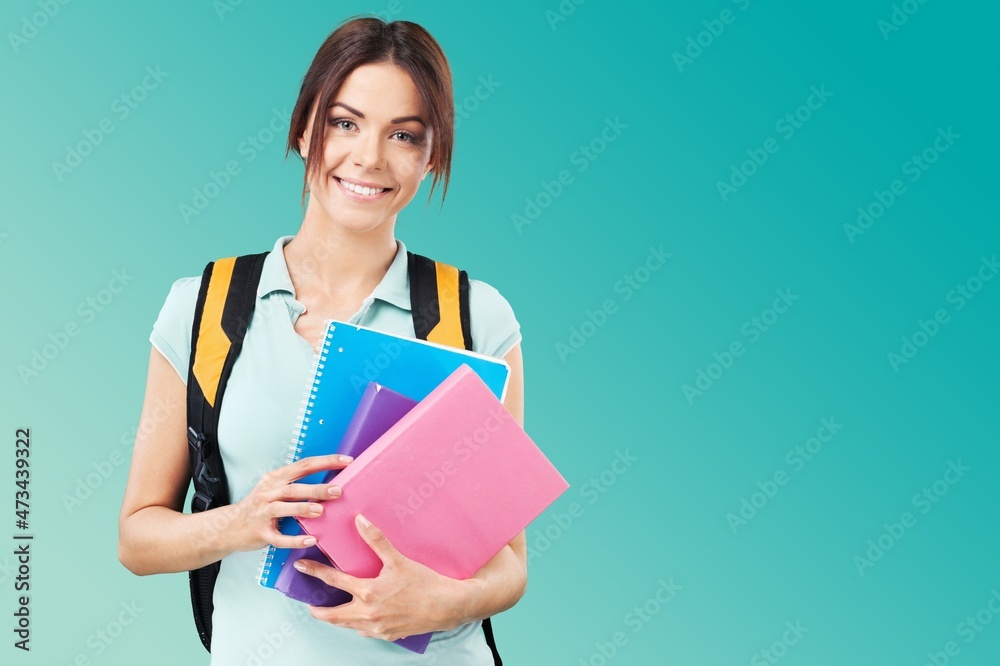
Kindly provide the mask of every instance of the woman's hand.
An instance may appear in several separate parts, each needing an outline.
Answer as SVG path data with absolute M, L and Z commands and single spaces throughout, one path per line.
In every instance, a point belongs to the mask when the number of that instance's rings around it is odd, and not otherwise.
M 382 531 L 358 514 L 356 521 L 358 532 L 384 563 L 376 578 L 358 578 L 319 562 L 301 559 L 294 563 L 297 569 L 353 595 L 352 602 L 333 607 L 308 606 L 313 617 L 342 627 L 354 629 L 362 636 L 391 640 L 432 631 L 453 629 L 463 623 L 466 602 L 474 592 L 474 582 L 449 578 L 401 554 L 389 541 Z
M 228 527 L 230 546 L 233 550 L 246 551 L 259 549 L 269 544 L 279 548 L 302 548 L 315 544 L 315 538 L 307 535 L 291 536 L 282 534 L 277 528 L 277 518 L 284 516 L 320 516 L 323 509 L 321 501 L 339 498 L 342 490 L 333 482 L 326 484 L 305 484 L 291 482 L 316 472 L 343 468 L 353 459 L 349 456 L 333 455 L 308 457 L 265 473 L 246 497 L 230 507 L 231 521 Z

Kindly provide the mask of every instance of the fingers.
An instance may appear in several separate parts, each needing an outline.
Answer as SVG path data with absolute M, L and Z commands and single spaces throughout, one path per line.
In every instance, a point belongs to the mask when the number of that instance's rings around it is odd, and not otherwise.
M 365 610 L 363 605 L 358 603 L 358 595 L 354 594 L 355 599 L 348 603 L 332 607 L 308 606 L 309 613 L 315 618 L 341 627 L 355 630 L 360 637 L 375 638 L 388 641 L 400 639 L 412 634 L 389 629 L 389 623 L 383 619 L 379 619 L 370 610 Z
M 315 577 L 332 586 L 345 591 L 361 601 L 366 601 L 370 599 L 370 581 L 366 579 L 360 579 L 323 563 L 303 558 L 295 561 L 293 565 L 299 571 Z
M 296 462 L 281 467 L 269 473 L 275 481 L 281 484 L 304 477 L 316 472 L 343 468 L 352 461 L 354 457 L 335 454 L 320 456 L 312 456 L 303 458 Z
M 308 605 L 308 611 L 313 617 L 319 620 L 345 628 L 349 628 L 354 629 L 358 623 L 357 616 L 357 600 L 352 600 L 351 602 L 331 607 L 327 607 Z
M 286 535 L 275 529 L 271 529 L 265 536 L 267 542 L 277 548 L 290 549 L 302 549 L 316 544 L 316 538 L 306 534 L 294 536 Z
M 359 513 L 355 517 L 355 525 L 359 534 L 363 539 L 372 549 L 385 565 L 389 565 L 403 557 L 389 540 L 383 531 L 366 519 L 363 515 Z
M 295 516 L 316 517 L 322 514 L 323 510 L 322 504 L 313 502 L 290 502 L 272 501 L 267 506 L 265 512 L 268 517 L 272 518 L 276 518 L 288 516 Z
M 302 484 L 290 483 L 279 488 L 273 497 L 277 500 L 309 500 L 322 501 L 339 498 L 341 495 L 341 488 L 334 483 L 324 484 Z
M 251 494 L 242 500 L 256 519 L 274 523 L 273 519 L 285 517 L 317 517 L 323 513 L 322 502 L 340 497 L 342 489 L 331 483 L 289 483 L 292 481 L 318 472 L 344 468 L 354 459 L 350 456 L 332 454 L 323 456 L 311 456 L 267 472 L 260 479 Z M 271 526 L 261 532 L 259 527 L 249 528 L 260 538 L 262 533 L 268 543 L 278 548 L 304 548 L 315 544 L 315 539 L 306 535 L 290 536 L 283 534 Z

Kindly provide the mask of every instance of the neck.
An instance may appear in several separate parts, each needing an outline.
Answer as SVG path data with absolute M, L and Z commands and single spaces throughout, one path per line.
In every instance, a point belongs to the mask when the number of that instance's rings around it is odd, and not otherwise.
M 397 249 L 394 234 L 394 220 L 379 225 L 374 229 L 360 232 L 347 229 L 334 223 L 320 209 L 318 215 L 311 201 L 298 234 L 284 248 L 284 256 L 297 296 L 307 293 L 330 295 L 371 292 L 384 276 L 395 257 Z

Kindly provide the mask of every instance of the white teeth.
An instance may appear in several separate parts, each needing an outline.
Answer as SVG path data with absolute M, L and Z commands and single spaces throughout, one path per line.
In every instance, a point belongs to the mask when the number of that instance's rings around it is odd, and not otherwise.
M 371 196 L 383 192 L 383 189 L 378 189 L 367 187 L 359 186 L 341 179 L 337 180 L 346 188 L 353 192 L 361 194 L 365 196 Z

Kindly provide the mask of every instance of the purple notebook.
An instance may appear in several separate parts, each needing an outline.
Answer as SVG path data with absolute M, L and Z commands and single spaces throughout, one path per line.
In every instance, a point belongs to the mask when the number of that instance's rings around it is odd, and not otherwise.
M 410 410 L 417 405 L 417 401 L 370 381 L 338 447 L 337 453 L 350 455 L 356 458 Z M 274 587 L 289 597 L 312 605 L 328 607 L 349 602 L 353 598 L 348 592 L 331 586 L 316 578 L 300 572 L 294 568 L 293 563 L 301 558 L 317 561 L 330 567 L 330 560 L 315 545 L 307 548 L 291 550 L 277 577 Z M 406 637 L 393 642 L 414 652 L 424 654 L 433 632 Z M 341 471 L 331 469 L 323 479 L 323 483 L 328 483 Z

